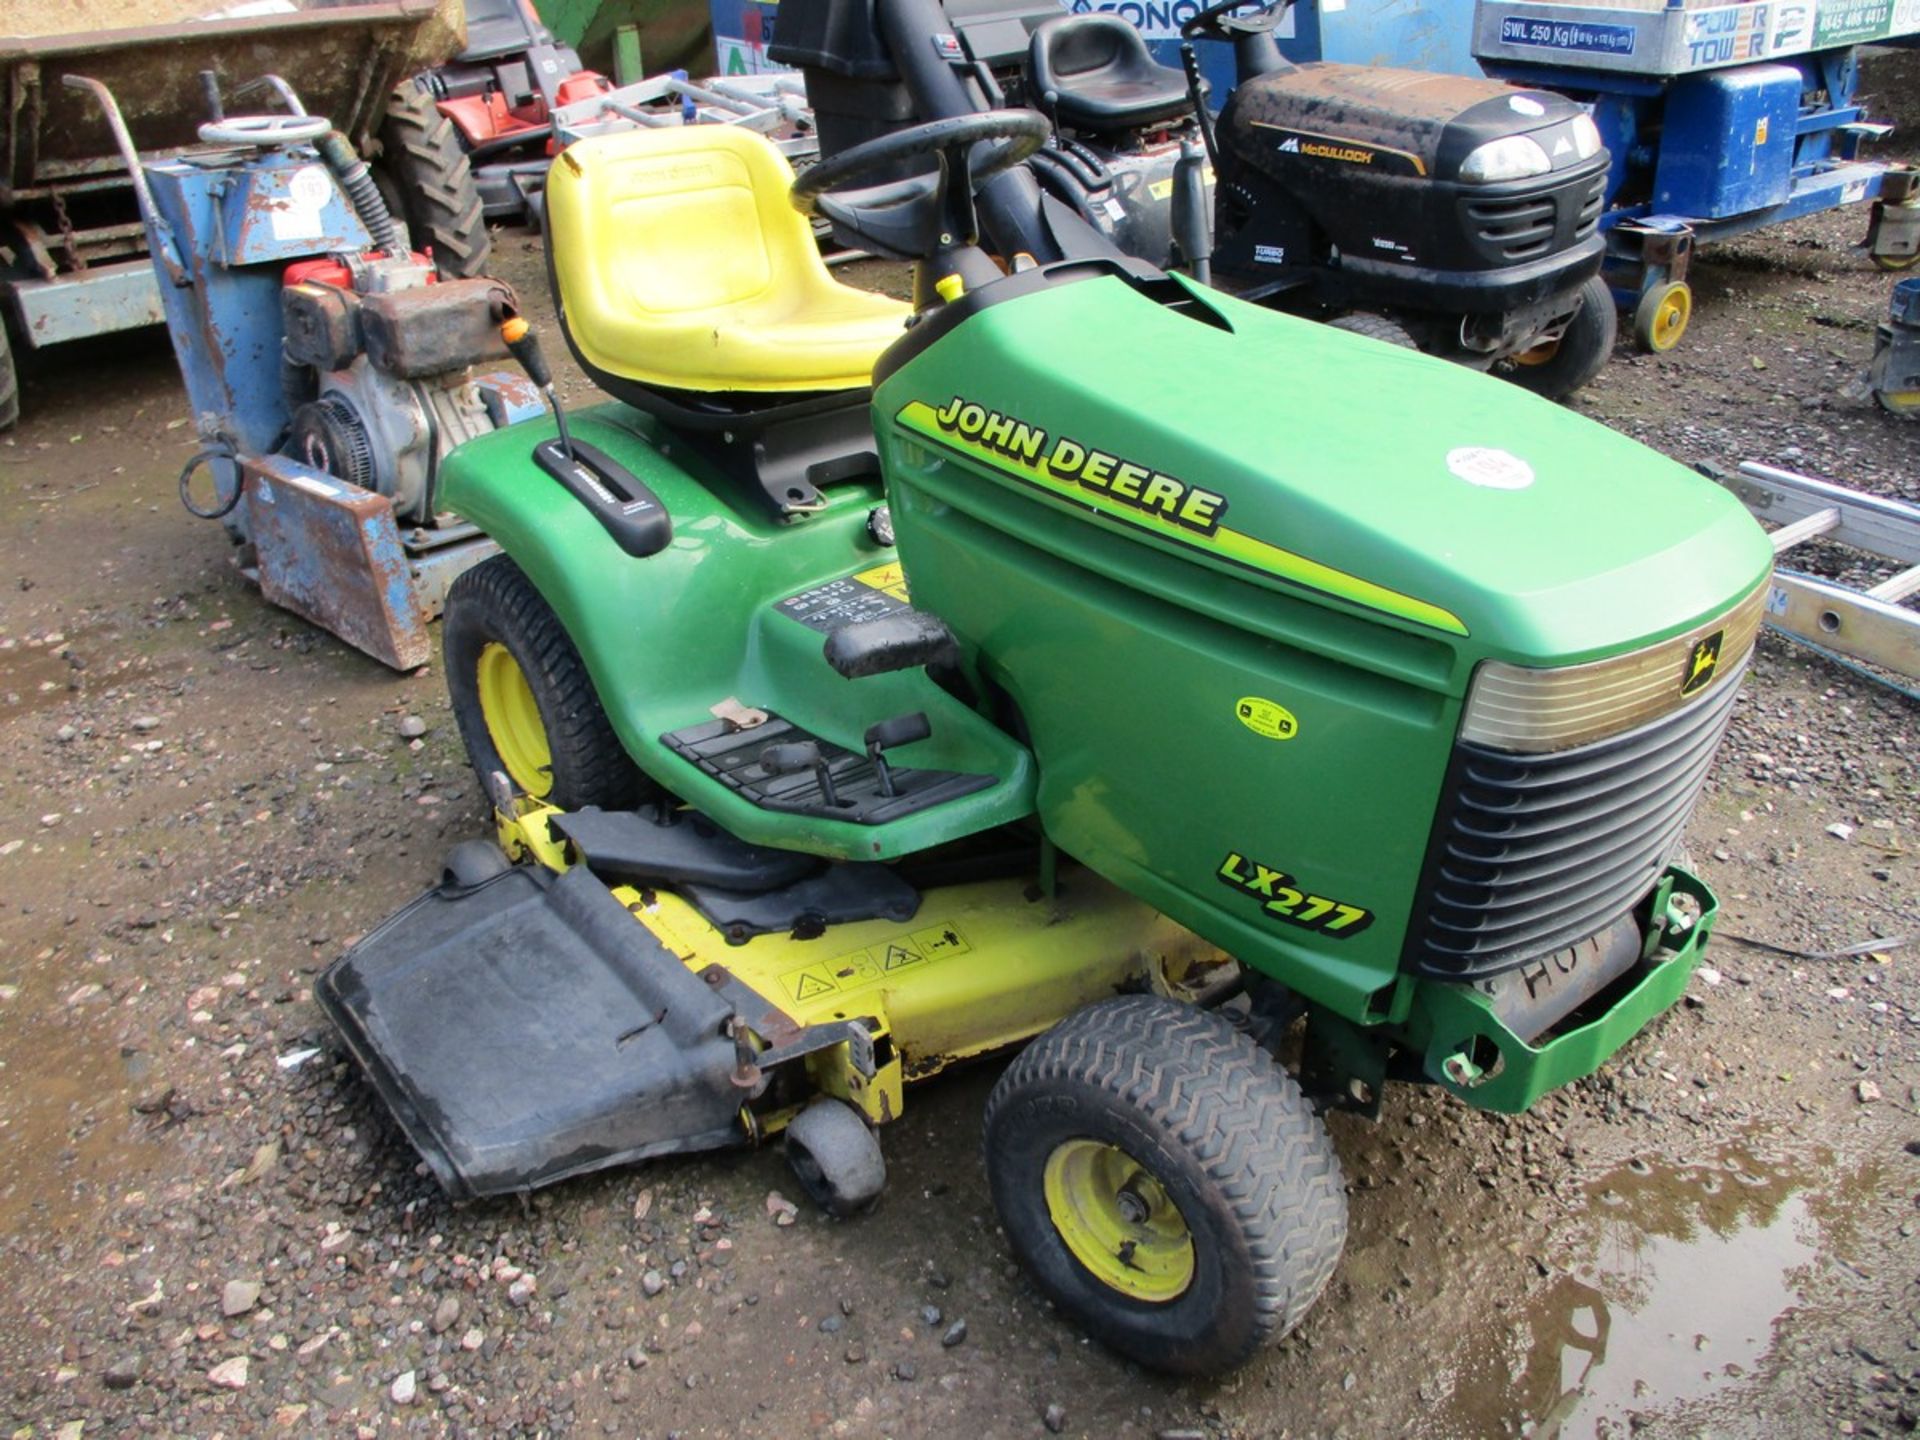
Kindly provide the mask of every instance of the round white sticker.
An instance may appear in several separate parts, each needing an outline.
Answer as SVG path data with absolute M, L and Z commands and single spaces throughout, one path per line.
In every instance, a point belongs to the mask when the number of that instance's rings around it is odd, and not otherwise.
M 1487 488 L 1506 490 L 1519 490 L 1530 486 L 1535 478 L 1535 471 L 1527 462 L 1502 449 L 1478 446 L 1467 446 L 1451 449 L 1446 458 L 1447 466 L 1454 475 L 1475 485 Z
M 1514 112 L 1524 116 L 1537 117 L 1545 115 L 1545 107 L 1539 102 L 1527 96 L 1517 94 L 1510 97 L 1509 102 L 1510 107 Z
M 308 165 L 295 172 L 288 182 L 288 193 L 291 200 L 300 208 L 317 210 L 325 206 L 333 194 L 334 187 L 327 171 L 320 165 Z

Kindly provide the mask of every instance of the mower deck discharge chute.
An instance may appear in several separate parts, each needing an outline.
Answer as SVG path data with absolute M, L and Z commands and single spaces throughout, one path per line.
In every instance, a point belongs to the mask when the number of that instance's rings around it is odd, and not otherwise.
M 318 993 L 356 1055 L 450 1192 L 494 1194 L 649 1155 L 784 1137 L 807 1190 L 840 1214 L 871 1204 L 885 1176 L 873 1128 L 900 1115 L 907 1082 L 1025 1040 L 986 1116 L 987 1174 L 1011 1243 L 1047 1293 L 1094 1336 L 1141 1363 L 1185 1373 L 1227 1369 L 1296 1323 L 1326 1283 L 1345 1237 L 1346 1201 L 1321 1108 L 1374 1108 L 1389 1077 L 1437 1083 L 1473 1104 L 1512 1112 L 1596 1067 L 1679 998 L 1718 912 L 1710 891 L 1669 861 L 1731 711 L 1753 642 L 1771 547 L 1734 499 L 1697 475 L 1512 386 L 1225 297 L 1113 251 L 1004 273 L 978 248 L 976 200 L 1053 132 L 1030 110 L 931 121 L 839 153 L 795 182 L 764 139 L 722 126 L 610 136 L 569 147 L 548 180 L 549 252 L 565 331 L 583 366 L 620 402 L 472 441 L 446 462 L 445 495 L 504 551 L 461 577 L 446 602 L 446 674 L 464 740 L 495 808 L 500 848 L 461 846 L 443 883 L 365 939 L 324 975 Z M 808 213 L 922 264 L 917 313 L 840 288 L 805 241 Z M 552 398 L 533 336 L 510 321 L 507 342 Z M 1298 1080 L 1274 1056 L 1304 1017 Z

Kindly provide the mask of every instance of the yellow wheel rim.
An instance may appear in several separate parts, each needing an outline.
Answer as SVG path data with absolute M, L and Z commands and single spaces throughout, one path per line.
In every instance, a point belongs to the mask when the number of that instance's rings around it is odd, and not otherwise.
M 477 664 L 477 683 L 482 714 L 491 740 L 511 780 L 526 794 L 537 799 L 545 797 L 552 788 L 551 753 L 538 705 L 521 667 L 504 645 L 492 641 L 483 648 Z
M 1546 364 L 1556 356 L 1560 347 L 1561 339 L 1557 337 L 1536 345 L 1524 351 L 1518 352 L 1511 356 L 1512 363 L 1522 366 L 1531 367 Z
M 1682 282 L 1671 285 L 1661 295 L 1649 318 L 1644 337 L 1649 348 L 1656 352 L 1668 352 L 1678 343 L 1689 323 L 1691 312 L 1691 291 L 1689 286 Z
M 1878 254 L 1871 255 L 1872 263 L 1881 270 L 1887 272 L 1899 272 L 1914 268 L 1916 264 L 1920 264 L 1920 251 L 1914 254 L 1903 256 L 1893 256 Z
M 1166 1303 L 1179 1297 L 1190 1286 L 1195 1272 L 1194 1244 L 1184 1218 L 1157 1179 L 1123 1150 L 1091 1139 L 1074 1139 L 1058 1145 L 1047 1160 L 1043 1178 L 1044 1199 L 1055 1228 L 1075 1258 L 1101 1283 L 1119 1292 L 1150 1303 Z

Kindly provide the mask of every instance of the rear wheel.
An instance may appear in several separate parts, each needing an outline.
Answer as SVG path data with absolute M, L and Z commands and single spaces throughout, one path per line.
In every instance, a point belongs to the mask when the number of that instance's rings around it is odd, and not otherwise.
M 1502 362 L 1497 371 L 1505 379 L 1552 400 L 1566 397 L 1594 379 L 1610 358 L 1618 336 L 1618 320 L 1612 294 L 1604 280 L 1597 276 L 1589 279 L 1580 290 L 1580 308 L 1559 337 L 1517 354 Z
M 447 682 L 456 722 L 485 794 L 491 794 L 490 776 L 503 772 L 520 793 L 568 810 L 590 805 L 610 809 L 631 808 L 652 790 L 613 733 L 584 664 L 559 619 L 511 559 L 498 555 L 463 573 L 449 590 L 443 624 Z
M 1097 1003 L 1070 1016 L 1024 1049 L 997 1084 L 986 1113 L 986 1164 L 995 1204 L 1013 1247 L 1046 1294 L 1093 1337 L 1143 1366 L 1187 1375 L 1228 1371 L 1297 1324 L 1326 1285 L 1345 1241 L 1346 1201 L 1336 1158 L 1324 1128 L 1291 1077 L 1222 1016 L 1156 996 L 1128 996 Z
M 452 124 L 439 112 L 431 96 L 409 81 L 392 91 L 380 132 L 383 153 L 378 169 L 384 171 L 382 192 L 391 205 L 397 195 L 400 219 L 407 224 L 415 248 L 431 248 L 438 273 L 445 278 L 468 278 L 485 274 L 490 258 L 490 242 L 480 197 Z

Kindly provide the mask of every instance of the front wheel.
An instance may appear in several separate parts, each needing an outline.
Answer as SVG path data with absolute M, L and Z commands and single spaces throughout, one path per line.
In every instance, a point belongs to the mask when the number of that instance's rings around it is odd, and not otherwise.
M 1611 290 L 1602 278 L 1594 276 L 1581 287 L 1579 309 L 1558 338 L 1516 354 L 1500 364 L 1497 371 L 1503 378 L 1546 398 L 1559 400 L 1575 392 L 1596 377 L 1613 353 L 1618 333 L 1618 318 Z
M 1331 328 L 1365 336 L 1400 348 L 1417 349 L 1418 345 L 1411 333 L 1401 324 L 1387 316 L 1370 312 L 1356 311 L 1335 318 L 1328 322 Z
M 1014 1249 L 1045 1293 L 1092 1336 L 1142 1366 L 1182 1375 L 1228 1371 L 1295 1327 L 1325 1287 L 1344 1244 L 1348 1214 L 1339 1166 L 1324 1128 L 1291 1077 L 1221 1016 L 1156 996 L 1126 996 L 1086 1006 L 1031 1043 L 1001 1077 L 988 1104 L 985 1125 L 986 1167 L 995 1205 Z
M 504 772 L 517 791 L 568 811 L 586 806 L 623 810 L 635 806 L 651 789 L 614 734 L 581 657 L 560 621 L 527 577 L 506 555 L 496 555 L 463 573 L 449 590 L 443 623 L 446 676 L 455 719 L 485 794 L 491 794 L 491 775 Z

